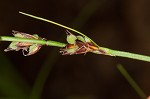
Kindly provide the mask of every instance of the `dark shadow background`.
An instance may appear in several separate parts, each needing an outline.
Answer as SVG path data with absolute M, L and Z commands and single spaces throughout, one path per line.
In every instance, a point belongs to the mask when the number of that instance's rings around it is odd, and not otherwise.
M 11 99 L 11 97 L 24 97 L 24 98 L 29 96 L 35 83 L 37 83 L 45 79 L 43 88 L 40 93 L 41 93 L 41 99 L 141 99 L 119 72 L 116 67 L 117 63 L 121 63 L 148 96 L 150 93 L 150 81 L 149 77 L 150 73 L 150 64 L 147 62 L 123 58 L 106 56 L 102 55 L 96 55 L 91 53 L 87 53 L 86 55 L 61 56 L 58 52 L 59 52 L 59 48 L 49 47 L 44 47 L 36 54 L 32 56 L 26 57 L 22 55 L 21 51 L 17 52 L 10 52 L 4 53 L 4 49 L 8 46 L 10 42 L 0 42 L 0 49 L 1 53 L 0 58 L 0 97 L 6 97 Z M 65 29 L 45 22 L 24 16 L 18 13 L 18 11 L 22 11 L 28 13 L 48 19 L 49 19 L 76 29 L 82 32 L 93 39 L 95 41 L 101 46 L 107 47 L 113 49 L 148 55 L 150 56 L 150 49 L 149 45 L 150 39 L 150 1 L 148 0 L 86 0 L 38 0 L 0 0 L 0 35 L 12 36 L 11 31 L 16 30 L 31 34 L 37 34 L 43 37 L 48 39 L 62 42 L 66 42 L 66 38 Z M 45 74 L 41 73 L 41 78 L 36 81 L 37 77 L 41 70 L 43 70 Z

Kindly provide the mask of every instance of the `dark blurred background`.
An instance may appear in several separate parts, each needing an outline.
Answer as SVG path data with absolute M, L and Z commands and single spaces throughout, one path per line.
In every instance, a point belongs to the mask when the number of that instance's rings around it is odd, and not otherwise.
M 88 52 L 86 55 L 81 55 L 63 56 L 59 54 L 59 48 L 51 47 L 43 47 L 39 52 L 32 56 L 24 57 L 21 52 L 8 52 L 6 53 L 3 51 L 11 42 L 0 42 L 0 99 L 30 99 L 54 99 L 141 99 L 116 68 L 116 66 L 119 63 L 123 65 L 134 79 L 148 96 L 150 93 L 150 63 L 124 58 L 106 56 L 102 55 L 96 55 Z M 62 42 L 66 42 L 66 36 L 65 29 L 45 22 L 21 15 L 17 12 L 21 11 L 55 21 L 81 31 L 95 41 L 101 46 L 113 49 L 148 55 L 150 56 L 150 49 L 149 45 L 150 39 L 150 0 L 79 0 L 20 0 L 0 0 L 0 35 L 12 36 L 11 31 L 15 30 L 31 34 L 37 34 L 48 39 Z

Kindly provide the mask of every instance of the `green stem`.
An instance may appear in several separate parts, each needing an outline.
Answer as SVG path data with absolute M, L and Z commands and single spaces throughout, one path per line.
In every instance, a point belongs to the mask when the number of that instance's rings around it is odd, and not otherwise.
M 99 45 L 94 42 L 94 41 L 87 36 L 80 32 L 72 28 L 66 26 L 53 21 L 39 17 L 29 14 L 23 12 L 19 12 L 19 13 L 33 18 L 44 21 L 50 23 L 54 24 L 55 25 L 59 26 L 72 31 L 77 33 L 89 39 L 96 45 L 99 47 Z
M 120 72 L 125 78 L 132 87 L 138 94 L 142 99 L 146 99 L 147 96 L 145 94 L 142 90 L 138 85 L 132 78 L 128 73 L 123 66 L 119 64 L 118 66 L 117 64 L 117 67 Z
M 107 55 L 116 56 L 117 56 L 129 58 L 140 60 L 150 62 L 150 56 L 141 55 L 127 52 L 119 51 L 106 48 L 101 47 L 97 44 L 91 39 L 82 33 L 74 29 L 61 24 L 55 22 L 50 20 L 39 17 L 29 14 L 23 12 L 19 12 L 19 13 L 33 18 L 44 21 L 50 23 L 51 23 L 64 28 L 75 32 L 83 36 L 88 38 L 97 46 L 101 49 L 103 50 L 107 53 L 109 54 Z
M 54 41 L 48 40 L 49 41 L 41 40 L 34 39 L 22 38 L 11 37 L 5 36 L 1 36 L 0 39 L 0 41 L 13 41 L 24 42 L 28 42 L 40 44 L 51 46 L 61 47 L 65 47 L 67 45 L 64 43 L 62 43 Z M 102 50 L 105 51 L 108 55 L 115 56 L 124 57 L 133 59 L 145 61 L 150 62 L 150 56 L 148 56 L 137 54 L 126 52 L 114 50 L 102 47 L 98 47 Z M 38 17 L 28 14 L 22 12 L 18 12 L 20 13 L 34 18 L 48 22 L 49 22 L 51 23 L 67 29 L 70 30 L 71 30 L 77 33 L 82 35 L 83 36 L 87 37 L 87 36 L 80 32 L 76 30 L 66 26 L 60 24 L 46 19 Z M 93 40 L 91 41 L 97 45 Z M 88 38 L 90 39 L 89 36 Z
M 150 62 L 150 56 L 147 56 L 133 53 L 120 51 L 114 50 L 109 49 L 109 53 L 112 55 L 116 56 L 129 58 L 139 60 Z
M 0 36 L 0 41 L 10 41 L 23 42 L 27 42 L 39 44 L 50 46 L 63 47 L 67 46 L 66 45 L 65 43 L 62 43 L 54 41 L 48 40 L 49 41 L 35 39 L 23 38 L 14 37 L 4 36 Z
M 0 41 L 10 41 L 23 42 L 27 42 L 39 44 L 50 46 L 61 47 L 65 47 L 66 45 L 67 44 L 55 41 L 47 40 L 49 41 L 35 39 L 23 38 L 14 37 L 4 36 L 0 36 Z M 102 47 L 100 47 L 100 49 L 105 51 L 109 54 L 107 55 L 117 56 L 129 58 L 139 60 L 150 62 L 150 57 L 148 56 L 137 54 L 126 52 L 114 50 Z
M 56 56 L 60 54 L 56 51 L 59 51 L 55 49 L 57 48 L 53 48 L 49 55 L 48 54 L 48 58 L 47 58 L 45 63 L 44 61 L 44 66 L 43 64 L 38 74 L 33 87 L 31 92 L 30 97 L 29 99 L 41 99 L 41 95 L 44 87 L 44 85 L 48 77 L 50 72 L 53 67 L 53 65 L 57 60 L 58 57 Z

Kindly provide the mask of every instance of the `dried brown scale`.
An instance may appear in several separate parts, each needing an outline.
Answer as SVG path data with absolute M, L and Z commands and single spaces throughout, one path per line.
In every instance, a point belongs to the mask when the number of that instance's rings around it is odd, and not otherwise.
M 86 42 L 76 41 L 76 43 L 74 44 L 67 44 L 65 47 L 60 49 L 60 53 L 62 53 L 62 55 L 66 55 L 81 54 L 86 54 L 88 52 L 93 52 L 94 54 L 95 51 L 100 52 L 96 54 L 106 54 L 106 52 L 105 52 L 102 50 L 101 50 L 96 46 L 92 43 L 90 42 Z M 78 48 L 76 49 L 72 52 L 68 51 L 75 48 L 76 47 Z
M 14 33 L 12 33 L 15 37 L 16 34 L 20 34 L 25 38 L 40 39 L 40 37 L 36 37 L 32 35 L 25 33 L 13 30 L 11 31 Z
M 67 49 L 68 51 L 68 49 L 72 49 L 76 47 L 76 45 L 72 44 L 67 44 L 65 47 L 61 48 L 60 49 L 60 53 L 62 53 L 62 55 L 73 55 L 75 53 L 68 53 Z
M 41 49 L 42 45 L 37 44 L 36 46 L 37 46 L 32 52 L 25 54 L 25 51 L 28 52 L 27 50 L 22 50 L 24 56 L 28 56 L 32 55 L 36 53 Z
M 75 54 L 85 54 L 90 50 L 88 49 L 89 47 L 88 43 L 85 43 L 78 41 L 77 40 L 76 44 L 79 48 L 76 52 Z
M 32 55 L 38 52 L 42 46 L 41 44 L 31 43 L 27 42 L 12 42 L 8 48 L 4 50 L 5 52 L 14 50 L 17 51 L 21 50 L 22 48 L 23 55 L 26 56 Z M 12 34 L 16 37 L 25 38 L 36 39 L 45 40 L 45 38 L 42 38 L 37 35 L 32 35 L 28 34 L 13 30 L 12 32 L 14 32 Z M 13 47 L 11 44 L 13 43 Z M 28 54 L 25 54 L 26 53 Z

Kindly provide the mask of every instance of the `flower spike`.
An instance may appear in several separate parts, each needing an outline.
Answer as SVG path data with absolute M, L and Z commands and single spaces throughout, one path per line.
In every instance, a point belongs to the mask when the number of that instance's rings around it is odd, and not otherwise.
M 71 33 L 67 30 L 67 40 L 68 44 L 64 47 L 60 49 L 60 53 L 62 53 L 62 55 L 67 55 L 82 54 L 87 54 L 85 53 L 90 52 L 98 54 L 105 54 L 107 53 L 103 50 L 102 50 L 93 43 L 91 42 L 93 41 L 91 41 L 87 38 L 80 35 L 81 36 L 76 36 Z
M 32 55 L 38 52 L 42 46 L 41 44 L 38 44 L 26 42 L 18 42 L 15 41 L 11 42 L 11 43 L 8 47 L 8 48 L 4 50 L 6 52 L 15 50 L 13 51 L 17 51 L 22 50 L 23 55 L 26 56 Z M 12 34 L 16 37 L 20 38 L 24 38 L 37 39 L 42 39 L 40 40 L 45 39 L 40 37 L 36 34 L 32 35 L 25 33 L 24 33 L 17 31 L 13 30 L 12 32 L 14 32 Z

